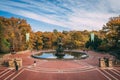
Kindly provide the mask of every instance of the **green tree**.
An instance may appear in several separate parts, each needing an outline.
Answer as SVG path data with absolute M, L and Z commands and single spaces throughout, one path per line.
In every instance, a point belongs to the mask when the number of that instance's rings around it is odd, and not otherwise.
M 97 37 L 99 36 L 95 35 L 94 40 L 95 41 L 91 41 L 91 37 L 90 36 L 89 41 L 86 42 L 85 47 L 88 48 L 92 48 L 93 50 L 97 50 L 97 48 L 101 45 L 102 41 L 100 38 Z

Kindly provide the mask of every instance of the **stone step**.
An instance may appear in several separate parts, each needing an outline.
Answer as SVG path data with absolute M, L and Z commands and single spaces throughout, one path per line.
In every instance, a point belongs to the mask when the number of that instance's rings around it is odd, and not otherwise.
M 0 72 L 0 76 L 1 76 L 5 73 L 11 69 L 6 68 L 8 69 L 2 70 L 2 72 Z
M 110 71 L 109 73 L 107 69 L 100 69 L 100 70 L 104 76 L 109 78 L 109 80 L 120 80 L 114 76 L 116 75 L 112 75 Z
M 8 76 L 5 76 L 7 77 L 3 80 L 10 80 L 20 73 L 23 69 L 24 68 L 21 68 L 17 71 L 14 70 L 14 72 Z
M 120 71 L 116 69 L 111 69 L 114 71 L 120 75 Z
M 116 73 L 114 70 L 110 69 L 111 70 L 107 69 L 105 70 L 116 78 L 116 79 L 120 79 L 120 74 Z
M 0 80 L 3 80 L 8 76 L 13 73 L 14 70 L 8 69 L 10 70 L 5 71 L 1 76 L 0 74 Z

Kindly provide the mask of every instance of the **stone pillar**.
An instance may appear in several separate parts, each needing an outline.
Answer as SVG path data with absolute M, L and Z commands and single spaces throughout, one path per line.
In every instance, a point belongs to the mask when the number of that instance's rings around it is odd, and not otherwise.
M 102 58 L 99 59 L 99 64 L 101 68 L 106 68 L 106 64 L 104 59 Z
M 113 67 L 113 62 L 111 58 L 109 58 L 108 63 L 108 67 Z
M 22 60 L 23 59 L 20 58 L 16 59 L 16 60 L 19 67 L 22 67 Z
M 9 60 L 8 61 L 9 67 L 12 68 L 14 67 L 14 61 L 15 60 L 11 59 Z

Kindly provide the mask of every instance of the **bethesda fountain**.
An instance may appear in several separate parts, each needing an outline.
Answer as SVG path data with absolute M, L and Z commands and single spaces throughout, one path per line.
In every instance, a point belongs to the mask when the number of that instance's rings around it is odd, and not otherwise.
M 57 46 L 56 50 L 49 51 L 51 50 L 46 51 L 42 51 L 38 53 L 33 53 L 35 54 L 31 55 L 33 58 L 42 59 L 84 59 L 88 57 L 88 55 L 84 52 L 82 52 L 78 51 L 80 52 L 73 50 L 74 51 L 70 50 L 64 50 L 63 46 L 62 39 L 60 36 L 57 41 Z
M 62 46 L 63 46 L 61 37 L 58 38 L 56 53 L 55 52 L 55 56 L 57 56 L 57 58 L 63 58 L 65 55 L 64 50 Z

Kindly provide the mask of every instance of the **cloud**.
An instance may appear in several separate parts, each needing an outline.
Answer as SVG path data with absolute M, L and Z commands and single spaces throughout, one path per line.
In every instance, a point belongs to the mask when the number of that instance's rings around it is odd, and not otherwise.
M 72 30 L 98 30 L 102 29 L 104 23 L 105 24 L 107 22 L 110 17 L 118 16 L 120 12 L 119 6 L 120 8 L 120 2 L 119 2 L 116 0 L 91 0 L 87 1 L 83 0 L 39 0 L 41 1 L 33 0 L 29 0 L 13 1 L 9 1 L 5 0 L 7 1 L 0 1 L 0 6 L 1 4 L 0 10 L 8 12 L 14 14 L 29 18 L 46 23 L 54 25 L 56 25 L 71 29 Z

